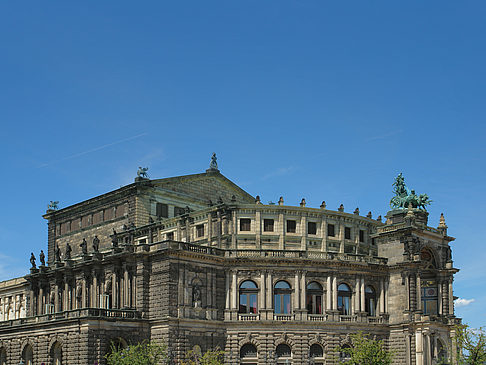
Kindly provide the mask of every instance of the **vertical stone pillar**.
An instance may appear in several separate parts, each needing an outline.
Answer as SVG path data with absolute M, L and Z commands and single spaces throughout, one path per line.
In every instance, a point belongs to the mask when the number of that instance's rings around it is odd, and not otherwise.
M 417 297 L 417 310 L 422 311 L 423 311 L 422 305 L 421 294 L 421 280 L 420 275 L 421 274 L 417 273 L 417 279 L 416 281 L 417 289 L 416 293 Z
M 338 295 L 337 282 L 337 277 L 334 275 L 332 279 L 332 298 L 333 296 L 332 304 L 332 308 L 333 310 L 337 310 Z
M 230 273 L 228 270 L 226 273 L 225 285 L 226 293 L 226 298 L 225 309 L 228 310 L 230 309 Z
M 356 315 L 359 311 L 360 313 L 360 278 L 357 276 L 356 276 L 354 296 L 352 297 L 353 301 L 353 311 Z
M 339 221 L 339 229 L 340 245 L 339 253 L 344 253 L 345 251 L 345 227 L 344 222 L 341 218 Z
M 181 242 L 182 240 L 182 236 L 181 223 L 179 218 L 177 221 L 176 235 L 175 240 Z
M 232 308 L 233 310 L 237 310 L 237 299 L 238 295 L 237 280 L 237 273 L 235 269 L 233 272 L 232 270 Z
M 280 250 L 284 250 L 285 246 L 285 237 L 286 231 L 284 215 L 283 213 L 279 213 L 278 220 L 278 225 L 280 229 L 279 241 L 279 245 L 278 249 Z
M 445 315 L 449 315 L 449 295 L 448 291 L 449 291 L 448 283 L 446 280 L 442 280 L 441 284 L 442 290 L 441 289 L 442 305 L 442 312 L 441 314 Z
M 95 272 L 93 276 L 92 290 L 91 295 L 92 303 L 92 307 L 94 308 L 98 308 L 98 285 L 97 276 Z
M 232 213 L 232 234 L 231 239 L 232 239 L 231 243 L 231 247 L 232 249 L 236 249 L 237 247 L 237 241 L 236 237 L 237 237 L 238 228 L 236 212 L 234 210 Z
M 329 273 L 327 277 L 326 294 L 326 310 L 328 310 L 328 311 L 332 309 L 332 301 L 331 296 L 332 292 L 331 283 L 331 276 Z
M 55 294 L 54 301 L 54 311 L 55 313 L 59 312 L 59 286 L 57 282 L 56 283 L 54 289 L 54 296 Z
M 273 272 L 269 271 L 267 273 L 267 287 L 266 285 L 267 302 L 266 304 L 267 310 L 273 309 L 273 290 L 272 273 Z
M 416 284 L 416 279 L 415 274 L 411 274 L 408 279 L 409 287 L 408 289 L 410 301 L 409 304 L 410 311 L 415 311 L 417 307 L 417 303 L 416 290 L 417 289 Z
M 43 307 L 43 303 L 44 291 L 41 283 L 39 290 L 38 301 L 37 305 L 38 304 L 37 314 L 40 315 L 42 315 L 44 312 Z
M 307 241 L 308 233 L 307 220 L 305 215 L 302 215 L 301 220 L 301 225 L 300 223 L 301 228 L 301 232 L 300 233 L 302 237 L 301 238 L 301 249 L 302 251 L 306 251 L 307 249 Z
M 118 280 L 117 271 L 115 270 L 113 270 L 112 279 L 112 306 L 114 309 L 118 309 L 119 308 L 118 297 L 118 291 L 117 284 Z
M 385 312 L 385 300 L 384 285 L 384 281 L 382 278 L 380 281 L 380 294 L 379 298 L 380 306 L 380 314 L 386 313 Z
M 64 299 L 63 310 L 66 311 L 71 309 L 69 306 L 69 286 L 67 280 L 65 281 L 64 290 Z
M 442 295 L 442 280 L 441 278 L 438 282 L 437 286 L 438 292 L 438 298 L 437 296 L 438 302 L 437 304 L 438 314 L 441 315 L 443 314 L 443 310 Z
M 418 365 L 424 365 L 423 360 L 423 337 L 421 331 L 418 330 L 415 334 L 415 342 L 416 358 L 416 362 L 414 362 Z
M 207 215 L 207 223 L 208 227 L 207 232 L 208 241 L 208 245 L 211 246 L 213 234 L 212 229 L 213 228 L 212 221 L 212 214 L 210 211 Z
M 34 310 L 34 291 L 32 287 L 30 289 L 29 295 L 30 294 L 29 312 L 28 316 L 33 316 L 36 314 Z M 2 312 L 5 313 L 5 309 L 3 308 L 2 307 Z M 3 304 L 2 305 L 3 307 Z M 2 319 L 3 321 L 3 318 Z
M 306 310 L 306 271 L 302 271 L 301 276 L 301 286 L 300 284 L 301 292 L 301 304 L 300 306 L 302 310 Z
M 129 276 L 128 269 L 126 266 L 124 269 L 123 292 L 123 307 L 126 308 L 129 306 Z
M 327 223 L 323 216 L 322 218 L 321 225 L 321 233 L 322 237 L 321 250 L 323 252 L 327 251 Z
M 189 217 L 186 217 L 185 224 L 186 238 L 185 242 L 190 243 L 191 241 L 191 230 L 190 221 Z
M 259 210 L 256 210 L 255 213 L 255 246 L 257 250 L 261 249 L 261 224 L 262 226 L 261 218 L 261 214 Z
M 83 277 L 82 280 L 82 298 L 81 307 L 83 308 L 87 307 L 86 287 L 86 277 Z
M 296 271 L 295 273 L 294 296 L 293 301 L 294 311 L 300 309 L 300 284 L 299 271 Z
M 266 295 L 266 289 L 265 291 L 266 286 L 265 279 L 266 281 L 265 272 L 266 271 L 261 271 L 261 275 L 260 282 L 261 282 L 260 289 L 260 309 L 266 309 L 265 299 Z
M 449 313 L 450 315 L 454 315 L 454 311 L 453 294 L 453 289 L 452 287 L 453 279 L 452 276 L 449 280 L 448 287 L 449 302 L 448 300 L 449 308 Z
M 365 286 L 364 277 L 361 277 L 361 281 L 360 298 L 360 308 L 361 312 L 364 312 L 365 310 Z

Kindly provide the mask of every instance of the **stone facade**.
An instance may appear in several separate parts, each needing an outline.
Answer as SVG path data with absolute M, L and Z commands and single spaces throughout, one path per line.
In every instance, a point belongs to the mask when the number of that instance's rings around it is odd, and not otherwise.
M 360 215 L 358 208 L 352 214 L 327 209 L 324 202 L 320 208 L 307 208 L 304 199 L 298 207 L 285 205 L 282 197 L 277 205 L 264 205 L 212 168 L 201 174 L 156 180 L 137 178 L 134 184 L 60 210 L 48 210 L 44 216 L 48 222 L 48 266 L 33 267 L 25 277 L 0 283 L 0 365 L 18 363 L 21 359 L 27 364 L 102 364 L 112 342 L 121 346 L 146 339 L 167 342 L 174 363 L 190 349 L 224 348 L 226 364 L 338 364 L 344 359 L 335 347 L 350 345 L 349 335 L 361 331 L 383 339 L 394 355 L 394 363 L 406 365 L 433 365 L 442 357 L 454 363 L 451 337 L 458 319 L 454 315 L 452 284 L 454 270 L 445 222 L 442 218 L 438 228 L 427 227 L 428 213 L 418 209 L 397 209 L 389 212 L 385 220 Z

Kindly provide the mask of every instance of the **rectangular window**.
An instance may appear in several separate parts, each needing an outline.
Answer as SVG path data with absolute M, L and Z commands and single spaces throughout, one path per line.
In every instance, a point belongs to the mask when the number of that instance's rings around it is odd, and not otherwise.
M 286 232 L 289 233 L 296 233 L 296 221 L 294 220 L 287 220 L 287 227 Z
M 345 227 L 345 239 L 351 239 L 351 228 L 347 227 Z
M 328 224 L 328 230 L 327 235 L 331 237 L 334 237 L 335 235 L 335 225 L 333 224 Z
M 113 207 L 111 207 L 106 209 L 105 208 L 104 215 L 104 220 L 107 221 L 113 219 L 113 209 L 114 211 Z
M 273 232 L 274 230 L 274 220 L 272 219 L 264 219 L 264 232 Z
M 199 237 L 203 237 L 204 235 L 204 226 L 202 223 L 201 225 L 197 225 L 196 228 L 196 235 L 199 239 Z
M 119 205 L 116 207 L 115 216 L 117 218 L 122 217 L 125 213 L 125 206 L 123 205 Z
M 364 232 L 365 234 L 364 230 L 360 230 L 359 233 L 359 242 L 364 242 Z
M 174 207 L 174 216 L 184 215 L 183 214 L 185 213 L 185 209 L 180 207 Z
M 240 231 L 250 231 L 251 229 L 251 220 L 247 218 L 243 218 L 241 219 L 240 220 Z
M 169 240 L 174 240 L 174 232 L 170 232 L 166 234 L 166 239 Z
M 168 205 L 166 204 L 160 203 L 156 203 L 156 214 L 157 218 L 168 218 Z
M 315 235 L 317 234 L 317 226 L 316 222 L 308 222 L 308 234 Z

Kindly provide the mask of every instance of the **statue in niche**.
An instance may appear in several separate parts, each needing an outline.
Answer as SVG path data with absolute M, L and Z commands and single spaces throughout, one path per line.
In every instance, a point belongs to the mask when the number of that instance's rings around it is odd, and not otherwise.
M 71 255 L 72 249 L 68 242 L 66 245 L 65 260 L 69 260 L 71 259 Z
M 80 245 L 82 252 L 83 255 L 87 255 L 88 254 L 87 243 L 86 239 L 84 237 L 83 240 L 81 244 Z
M 96 234 L 93 240 L 92 245 L 92 246 L 95 253 L 98 253 L 99 251 L 99 245 L 100 241 L 97 236 Z
M 201 307 L 201 290 L 199 286 L 200 285 L 195 285 L 194 287 L 193 285 L 193 290 L 192 294 L 193 300 L 193 306 L 197 308 L 200 307 Z
M 45 255 L 42 249 L 39 256 L 39 258 L 41 265 L 41 266 L 45 266 Z
M 33 270 L 34 269 L 36 268 L 36 259 L 34 254 L 33 253 L 32 251 L 31 253 L 30 262 L 32 266 Z
M 55 252 L 55 262 L 60 262 L 61 260 L 61 252 L 59 246 L 60 245 L 56 245 Z
M 115 229 L 113 229 L 112 240 L 112 246 L 113 248 L 117 248 L 118 247 L 118 243 L 117 236 L 116 238 L 117 233 Z
M 76 296 L 78 303 L 80 303 L 82 298 L 82 284 L 79 280 L 76 285 Z

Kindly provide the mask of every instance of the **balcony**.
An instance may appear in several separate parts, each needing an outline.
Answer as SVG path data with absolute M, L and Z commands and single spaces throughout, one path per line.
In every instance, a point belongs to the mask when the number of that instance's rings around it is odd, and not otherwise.
M 132 319 L 137 320 L 142 318 L 141 312 L 134 310 L 106 309 L 100 308 L 84 308 L 40 315 L 36 316 L 4 321 L 0 322 L 0 329 L 13 326 L 34 324 L 59 320 L 64 320 L 85 318 L 108 319 Z

